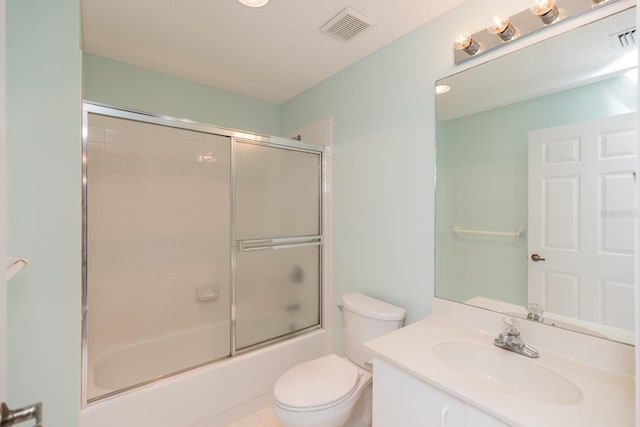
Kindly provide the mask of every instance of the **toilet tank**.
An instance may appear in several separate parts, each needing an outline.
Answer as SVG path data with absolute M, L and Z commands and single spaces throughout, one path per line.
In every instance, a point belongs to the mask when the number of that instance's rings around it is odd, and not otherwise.
M 373 354 L 363 347 L 363 343 L 401 327 L 405 317 L 405 309 L 395 306 L 360 293 L 348 293 L 342 297 L 342 310 L 345 354 L 351 361 L 364 368 L 371 369 L 364 363 L 372 360 Z

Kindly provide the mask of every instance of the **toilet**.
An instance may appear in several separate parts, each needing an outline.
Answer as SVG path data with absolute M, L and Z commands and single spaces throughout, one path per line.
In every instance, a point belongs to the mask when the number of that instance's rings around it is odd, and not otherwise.
M 367 427 L 371 426 L 372 410 L 372 376 L 371 367 L 372 354 L 363 347 L 363 343 L 401 327 L 405 316 L 404 309 L 359 293 L 348 293 L 343 296 L 341 308 L 343 323 L 345 358 L 332 354 L 299 364 L 290 369 L 278 379 L 275 386 L 273 409 L 276 416 L 285 427 Z

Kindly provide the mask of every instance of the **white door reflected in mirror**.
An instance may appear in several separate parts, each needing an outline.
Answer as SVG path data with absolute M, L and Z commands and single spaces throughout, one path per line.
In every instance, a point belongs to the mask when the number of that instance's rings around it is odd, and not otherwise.
M 528 268 L 528 301 L 540 303 L 546 311 L 632 331 L 634 324 L 634 308 L 635 220 L 637 205 L 634 188 L 637 150 L 637 133 L 634 113 L 532 131 L 529 134 L 529 253 L 545 250 L 545 262 L 532 256 Z

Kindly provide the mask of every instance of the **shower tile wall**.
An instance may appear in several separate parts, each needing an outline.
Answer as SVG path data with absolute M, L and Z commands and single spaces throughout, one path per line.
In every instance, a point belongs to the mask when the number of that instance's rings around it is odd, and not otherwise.
M 91 114 L 88 132 L 88 280 L 88 340 L 90 344 L 90 360 L 118 347 L 221 322 L 228 322 L 230 307 L 230 211 L 230 146 L 228 138 L 190 131 L 169 128 Z M 217 299 L 199 302 L 196 296 L 199 287 L 206 295 L 218 289 Z M 217 347 L 224 355 L 229 353 L 229 343 L 227 339 Z

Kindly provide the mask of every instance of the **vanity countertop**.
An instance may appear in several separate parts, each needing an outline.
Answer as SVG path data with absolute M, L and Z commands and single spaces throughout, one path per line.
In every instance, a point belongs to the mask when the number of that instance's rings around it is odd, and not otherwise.
M 536 342 L 527 342 L 527 335 L 523 334 L 524 341 L 538 349 L 540 353 L 539 359 L 529 359 L 524 356 L 509 352 L 514 358 L 524 358 L 535 364 L 560 374 L 579 388 L 583 395 L 581 402 L 565 405 L 551 404 L 520 397 L 501 390 L 478 379 L 468 377 L 448 366 L 433 353 L 432 348 L 438 343 L 445 341 L 465 342 L 476 345 L 493 346 L 493 341 L 499 330 L 493 335 L 483 330 L 464 326 L 441 317 L 433 316 L 368 342 L 365 346 L 379 358 L 512 426 L 543 426 L 618 427 L 635 425 L 634 398 L 634 376 L 601 367 L 536 346 Z

